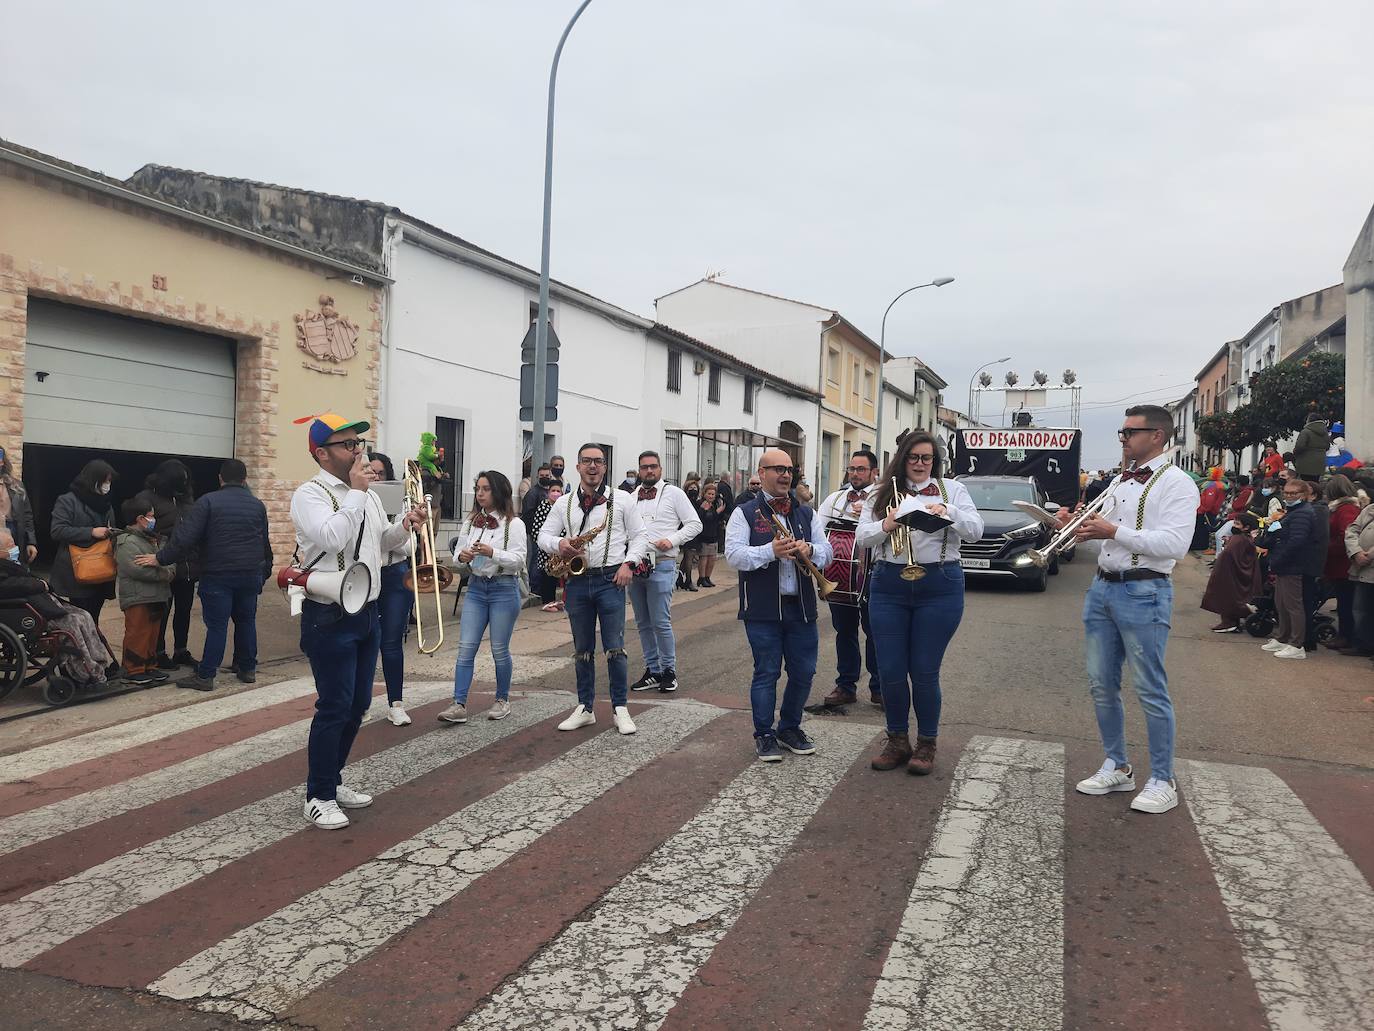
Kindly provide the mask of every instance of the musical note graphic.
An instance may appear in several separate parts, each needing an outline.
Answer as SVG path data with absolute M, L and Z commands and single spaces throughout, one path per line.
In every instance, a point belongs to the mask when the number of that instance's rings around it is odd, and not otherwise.
M 976 471 L 977 456 L 970 454 L 968 459 L 969 463 L 969 472 L 972 473 Z
M 1050 473 L 1059 473 L 1060 471 L 1058 460 L 1054 458 L 1050 458 L 1047 463 L 1047 468 Z

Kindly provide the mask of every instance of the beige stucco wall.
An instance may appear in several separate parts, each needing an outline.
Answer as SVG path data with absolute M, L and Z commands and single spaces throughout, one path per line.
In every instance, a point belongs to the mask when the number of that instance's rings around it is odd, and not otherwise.
M 354 285 L 343 274 L 272 248 L 37 173 L 0 159 L 0 416 L 0 431 L 18 466 L 22 459 L 27 297 L 39 296 L 236 338 L 238 345 L 235 452 L 249 467 L 250 482 L 269 507 L 278 555 L 290 554 L 292 537 L 287 512 L 291 490 L 316 470 L 304 443 L 303 427 L 291 425 L 294 418 L 330 409 L 375 420 L 383 296 L 379 287 Z M 318 310 L 320 294 L 332 295 L 337 310 L 360 327 L 357 356 L 335 367 L 347 374 L 323 374 L 303 367 L 309 358 L 296 347 L 295 314 Z M 154 276 L 165 277 L 167 290 L 154 290 Z M 176 442 L 168 441 L 167 453 L 179 453 Z

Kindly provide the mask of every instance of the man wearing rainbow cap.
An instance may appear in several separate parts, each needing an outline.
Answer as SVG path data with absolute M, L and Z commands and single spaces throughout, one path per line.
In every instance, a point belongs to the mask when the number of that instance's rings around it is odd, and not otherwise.
M 382 555 L 400 546 L 425 518 L 424 507 L 413 508 L 389 522 L 379 497 L 371 491 L 366 441 L 360 437 L 370 424 L 329 412 L 296 420 L 296 424 L 310 423 L 307 446 L 321 471 L 294 491 L 291 508 L 301 566 L 343 570 L 354 562 L 365 564 L 371 576 L 368 601 L 358 613 L 347 614 L 338 606 L 305 599 L 301 615 L 301 647 L 310 662 L 318 696 L 309 736 L 305 818 L 324 830 L 346 827 L 350 821 L 340 808 L 362 808 L 372 804 L 372 796 L 342 784 L 342 770 L 371 699 L 380 646 L 380 628 L 376 602 L 380 589 Z

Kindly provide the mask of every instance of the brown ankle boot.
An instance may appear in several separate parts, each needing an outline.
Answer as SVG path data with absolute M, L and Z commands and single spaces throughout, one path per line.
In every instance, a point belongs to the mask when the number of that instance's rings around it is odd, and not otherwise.
M 913 775 L 922 776 L 930 774 L 933 769 L 935 757 L 937 739 L 933 737 L 926 737 L 917 735 L 915 748 L 907 764 L 907 772 Z
M 823 704 L 833 706 L 854 704 L 856 701 L 856 696 L 854 692 L 841 687 L 837 686 L 823 699 Z
M 886 742 L 883 751 L 871 761 L 872 769 L 880 771 L 890 771 L 903 765 L 910 759 L 913 753 L 907 732 L 888 732 Z

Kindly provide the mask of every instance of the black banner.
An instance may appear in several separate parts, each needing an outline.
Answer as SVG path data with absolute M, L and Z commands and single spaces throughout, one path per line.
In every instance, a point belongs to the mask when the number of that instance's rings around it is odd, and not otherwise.
M 1051 501 L 1071 507 L 1078 502 L 1081 444 L 1081 429 L 1062 429 L 1019 428 L 995 430 L 957 430 L 954 466 L 955 476 L 993 475 L 997 476 L 1034 477 Z

